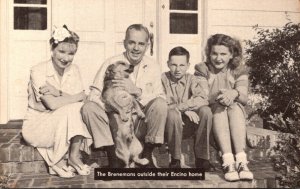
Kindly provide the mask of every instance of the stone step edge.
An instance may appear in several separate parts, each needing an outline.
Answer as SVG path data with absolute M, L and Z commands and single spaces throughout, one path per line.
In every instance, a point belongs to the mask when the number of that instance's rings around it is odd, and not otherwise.
M 8 144 L 1 147 L 0 148 L 0 163 L 17 162 L 25 162 L 42 161 L 43 159 L 39 153 L 36 149 L 30 146 L 19 145 L 15 144 Z M 260 149 L 249 149 L 248 151 L 247 149 L 248 159 L 251 160 L 268 160 L 272 159 L 268 156 L 268 150 Z M 87 156 L 87 158 L 93 159 L 101 157 L 107 157 L 105 151 L 101 150 L 96 150 L 98 151 L 93 151 L 91 156 Z M 194 155 L 192 151 L 187 151 L 182 153 L 187 161 L 189 162 L 194 160 Z M 213 162 L 217 162 L 221 161 L 221 158 L 217 151 L 215 151 L 215 150 L 211 152 L 211 159 Z M 163 150 L 159 148 L 154 151 L 154 154 L 159 155 L 167 155 L 168 157 L 168 152 L 167 150 Z
M 223 177 L 219 177 L 219 175 L 214 173 L 206 173 L 206 179 L 197 184 L 194 181 L 192 185 L 194 184 L 198 185 L 195 187 L 200 188 L 206 188 L 210 187 L 221 188 L 268 188 L 279 188 L 279 182 L 276 178 L 272 177 L 260 178 L 255 178 L 251 181 L 246 181 L 228 182 L 223 179 Z M 19 178 L 19 179 L 25 174 L 19 173 L 12 175 L 12 179 L 10 181 L 11 184 L 15 184 L 19 180 L 13 178 Z M 35 174 L 31 174 L 33 179 L 36 177 Z M 47 186 L 50 187 L 55 187 L 59 185 L 50 185 L 52 186 Z M 88 184 L 86 184 L 82 184 L 79 186 L 84 186 Z M 21 174 L 21 177 L 17 175 Z M 119 182 L 123 182 L 121 181 L 116 181 Z M 45 174 L 47 173 L 43 173 L 41 174 Z
M 31 146 L 20 144 L 12 143 L 10 144 L 2 144 L 0 147 L 0 163 L 17 162 L 27 162 L 38 161 L 43 160 L 42 156 L 39 153 L 37 149 Z M 92 154 L 98 157 L 106 157 L 106 153 L 102 150 L 96 150 L 98 151 L 93 151 Z

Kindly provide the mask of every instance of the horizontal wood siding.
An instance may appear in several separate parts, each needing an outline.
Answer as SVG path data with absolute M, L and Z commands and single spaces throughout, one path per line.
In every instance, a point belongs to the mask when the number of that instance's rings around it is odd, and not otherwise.
M 263 28 L 276 28 L 281 27 L 288 22 L 300 23 L 300 0 L 209 0 L 207 6 L 207 37 L 213 34 L 218 33 L 223 33 L 234 36 L 242 40 L 245 39 L 253 39 L 255 36 L 255 32 L 252 27 L 256 25 Z

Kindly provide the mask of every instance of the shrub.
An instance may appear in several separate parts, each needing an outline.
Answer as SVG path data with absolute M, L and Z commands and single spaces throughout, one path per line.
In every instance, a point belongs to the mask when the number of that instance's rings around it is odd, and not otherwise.
M 266 128 L 278 130 L 285 132 L 292 132 L 287 123 L 285 127 L 278 127 L 270 122 L 270 115 L 278 114 L 282 113 L 283 120 L 288 117 L 292 119 L 300 117 L 300 114 L 295 113 L 300 101 L 300 24 L 287 23 L 282 29 L 277 28 L 272 30 L 255 27 L 254 28 L 257 32 L 257 39 L 251 41 L 251 40 L 246 41 L 246 65 L 250 67 L 249 79 L 251 86 L 253 92 L 262 96 L 265 100 L 264 104 L 262 108 L 258 108 L 257 112 L 267 124 L 263 126 Z
M 258 101 L 253 101 L 254 106 L 252 115 L 256 113 L 264 120 L 264 128 L 273 129 L 283 132 L 279 136 L 276 145 L 272 148 L 271 155 L 274 162 L 274 168 L 281 173 L 280 184 L 285 187 L 300 187 L 300 24 L 288 23 L 284 27 L 271 30 L 267 29 L 262 29 L 257 27 L 253 28 L 257 31 L 257 39 L 252 41 L 246 41 L 246 64 L 250 69 L 249 76 L 252 92 L 260 97 Z
M 6 176 L 7 175 L 0 175 L 0 188 L 3 189 L 1 188 L 5 189 L 3 188 L 9 188 L 8 183 L 8 182 L 10 175 Z
M 294 134 L 288 133 L 284 133 L 280 134 L 275 146 L 273 147 L 271 152 L 273 152 L 272 159 L 274 163 L 274 169 L 281 173 L 281 176 L 279 177 L 280 185 L 293 188 L 300 187 L 300 122 L 298 119 L 297 121 L 289 119 L 285 120 L 283 119 L 282 114 L 276 114 L 275 116 L 271 116 L 271 122 L 281 127 L 286 127 L 285 123 L 289 123 L 291 129 Z

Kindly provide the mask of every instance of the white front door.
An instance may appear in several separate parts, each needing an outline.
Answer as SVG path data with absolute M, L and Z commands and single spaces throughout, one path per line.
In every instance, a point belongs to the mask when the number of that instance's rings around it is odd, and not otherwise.
M 88 93 L 88 88 L 92 83 L 97 71 L 105 59 L 111 56 L 122 53 L 124 51 L 123 42 L 125 35 L 126 28 L 130 25 L 136 23 L 142 23 L 151 29 L 151 32 L 154 32 L 154 27 L 150 28 L 150 23 L 156 21 L 155 7 L 156 9 L 155 1 L 151 0 L 52 0 L 52 25 L 59 26 L 65 24 L 72 30 L 78 33 L 80 39 L 78 52 L 75 57 L 74 61 L 80 68 L 85 87 Z
M 8 3 L 9 10 L 8 11 L 8 29 L 9 33 L 8 38 L 9 38 L 7 46 L 9 50 L 8 53 L 7 78 L 0 78 L 3 79 L 7 79 L 7 95 L 8 102 L 7 107 L 0 107 L 6 109 L 7 113 L 7 120 L 23 119 L 27 108 L 27 86 L 29 79 L 29 74 L 30 67 L 42 61 L 49 59 L 50 54 L 48 41 L 51 31 L 51 1 L 43 0 L 9 0 Z
M 202 61 L 202 48 L 201 44 L 205 35 L 204 31 L 204 18 L 203 20 L 204 12 L 204 5 L 205 1 L 191 0 L 159 0 L 159 12 L 160 24 L 159 29 L 160 37 L 160 41 L 164 41 L 159 45 L 160 54 L 159 59 L 162 67 L 162 71 L 168 71 L 167 63 L 169 51 L 173 48 L 177 46 L 182 46 L 188 50 L 190 54 L 190 61 L 191 65 L 189 69 L 189 72 L 193 73 L 194 65 Z

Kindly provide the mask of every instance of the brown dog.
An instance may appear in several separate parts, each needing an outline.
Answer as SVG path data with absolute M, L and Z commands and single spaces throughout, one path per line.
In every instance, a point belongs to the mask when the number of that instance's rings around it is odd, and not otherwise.
M 132 117 L 133 110 L 134 108 L 138 116 L 138 117 L 142 118 L 146 117 L 142 111 L 140 106 L 134 97 L 121 87 L 113 87 L 112 80 L 116 79 L 129 78 L 129 74 L 133 72 L 133 67 L 126 63 L 121 61 L 119 61 L 107 67 L 106 74 L 104 80 L 104 86 L 102 94 L 102 98 L 108 110 L 116 113 L 118 113 L 114 115 L 116 119 L 117 131 L 114 137 L 116 148 L 116 154 L 118 158 L 125 162 L 125 167 L 133 167 L 135 162 L 144 165 L 148 163 L 148 159 L 141 159 L 137 156 L 139 156 L 143 149 L 141 144 L 134 134 L 134 127 Z

